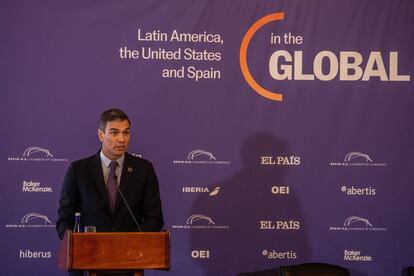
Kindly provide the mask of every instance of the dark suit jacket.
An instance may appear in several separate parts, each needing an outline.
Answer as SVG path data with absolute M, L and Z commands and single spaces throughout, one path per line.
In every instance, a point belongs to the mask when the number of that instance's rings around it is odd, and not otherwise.
M 96 226 L 98 232 L 122 232 L 137 231 L 138 229 L 120 195 L 118 194 L 114 215 L 110 210 L 108 198 L 104 180 L 100 156 L 98 151 L 98 153 L 90 157 L 73 162 L 70 166 L 66 174 L 61 191 L 56 227 L 60 238 L 62 238 L 66 229 L 72 230 L 74 226 L 74 220 L 75 212 L 81 212 L 81 226 Z M 119 186 L 139 224 L 142 231 L 160 231 L 164 224 L 157 176 L 151 163 L 144 159 L 126 153 L 124 161 L 120 184 Z

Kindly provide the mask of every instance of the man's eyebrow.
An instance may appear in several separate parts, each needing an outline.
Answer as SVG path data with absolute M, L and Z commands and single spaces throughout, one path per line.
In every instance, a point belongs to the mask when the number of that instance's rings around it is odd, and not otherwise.
M 114 128 L 110 128 L 109 131 L 121 131 L 120 129 Z M 127 128 L 122 131 L 128 131 L 130 130 L 130 127 Z

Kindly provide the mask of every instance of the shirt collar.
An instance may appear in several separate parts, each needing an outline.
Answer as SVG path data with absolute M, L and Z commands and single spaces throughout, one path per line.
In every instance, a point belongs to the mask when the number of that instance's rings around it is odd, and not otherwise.
M 101 149 L 100 153 L 100 157 L 102 161 L 105 165 L 107 167 L 109 167 L 110 164 L 112 160 L 111 160 L 107 157 L 106 157 L 102 151 Z M 120 168 L 121 166 L 122 168 L 123 164 L 125 158 L 125 154 L 123 154 L 119 159 L 115 160 L 118 164 Z

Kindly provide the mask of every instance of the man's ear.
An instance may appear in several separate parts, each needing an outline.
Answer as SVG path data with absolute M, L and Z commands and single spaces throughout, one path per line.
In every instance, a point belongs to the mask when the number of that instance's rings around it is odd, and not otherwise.
M 100 129 L 99 128 L 97 132 L 99 140 L 102 142 L 103 142 L 104 136 L 104 132 Z

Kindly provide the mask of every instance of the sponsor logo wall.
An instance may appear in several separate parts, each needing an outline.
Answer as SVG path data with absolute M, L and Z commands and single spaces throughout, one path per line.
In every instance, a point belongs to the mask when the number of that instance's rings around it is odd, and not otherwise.
M 353 276 L 380 276 L 401 275 L 405 267 L 414 265 L 411 242 L 414 225 L 414 177 L 412 166 L 414 151 L 414 87 L 412 77 L 414 70 L 412 30 L 414 25 L 414 2 L 409 0 L 335 3 L 305 1 L 199 1 L 175 0 L 150 4 L 107 1 L 92 3 L 24 3 L 7 0 L 0 5 L 4 38 L 1 44 L 2 70 L 0 114 L 2 118 L 0 157 L 1 210 L 0 232 L 2 239 L 0 258 L 9 265 L 3 268 L 3 275 L 67 275 L 57 267 L 59 241 L 55 228 L 61 184 L 70 162 L 94 154 L 100 147 L 96 134 L 98 117 L 103 110 L 116 106 L 126 111 L 132 122 L 129 152 L 152 161 L 159 179 L 166 227 L 172 234 L 172 269 L 168 272 L 148 270 L 145 275 L 232 275 L 306 262 L 326 262 L 347 267 Z

